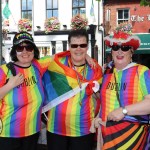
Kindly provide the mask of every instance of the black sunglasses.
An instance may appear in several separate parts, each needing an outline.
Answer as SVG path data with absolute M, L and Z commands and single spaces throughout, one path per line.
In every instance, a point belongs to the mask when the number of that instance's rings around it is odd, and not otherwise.
M 24 49 L 25 47 L 26 51 L 31 52 L 34 50 L 34 46 L 32 45 L 20 46 L 22 45 L 17 45 L 16 48 L 17 53 L 18 52 L 22 52 Z
M 121 48 L 122 51 L 127 51 L 132 48 L 131 47 L 131 46 L 124 45 L 118 46 L 120 45 L 114 45 L 111 47 L 113 51 L 117 51 Z
M 79 44 L 81 45 L 75 44 L 71 44 L 71 46 L 70 44 L 71 48 L 77 48 L 79 45 L 81 48 L 85 48 L 89 45 L 87 44 Z

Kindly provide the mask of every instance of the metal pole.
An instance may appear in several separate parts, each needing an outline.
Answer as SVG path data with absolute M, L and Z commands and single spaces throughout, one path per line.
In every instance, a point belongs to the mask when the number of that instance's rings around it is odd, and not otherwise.
M 34 0 L 32 0 L 32 35 L 34 38 Z
M 105 50 L 104 37 L 104 31 L 105 33 L 104 27 L 100 25 L 100 3 L 98 0 L 98 29 L 101 33 L 102 41 L 102 62 L 101 60 L 102 64 L 102 67 L 104 65 L 105 61 Z M 104 7 L 103 3 L 105 2 L 102 0 L 102 2 L 101 2 Z M 103 9 L 104 9 L 104 8 L 103 7 Z
M 2 5 L 1 0 L 0 1 L 0 66 L 2 63 Z

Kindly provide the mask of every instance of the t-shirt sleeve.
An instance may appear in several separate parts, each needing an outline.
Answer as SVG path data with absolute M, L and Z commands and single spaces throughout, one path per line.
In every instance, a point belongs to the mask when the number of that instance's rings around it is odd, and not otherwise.
M 138 73 L 139 71 L 138 75 L 139 73 L 138 77 L 139 75 L 140 88 L 143 94 L 143 96 L 145 96 L 149 94 L 150 94 L 150 71 L 147 67 L 143 66 L 144 67 L 139 67 L 138 71 L 139 69 Z
M 2 67 L 0 67 L 0 87 L 2 87 L 6 82 L 7 77 Z
M 53 59 L 53 57 L 51 56 L 46 56 L 39 59 L 40 60 L 34 59 L 33 62 L 33 66 L 34 64 L 36 68 L 37 67 L 39 70 L 42 76 L 44 73 L 45 73 L 48 68 L 48 67 Z
M 141 85 L 145 95 L 150 94 L 150 70 L 145 71 L 143 75 L 143 81 L 141 81 L 141 83 L 142 85 Z M 143 87 L 145 87 L 144 89 Z M 145 86 L 144 86 L 145 85 Z

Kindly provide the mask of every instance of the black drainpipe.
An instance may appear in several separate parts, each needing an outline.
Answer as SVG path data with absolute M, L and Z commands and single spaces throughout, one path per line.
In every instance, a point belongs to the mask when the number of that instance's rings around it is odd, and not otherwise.
M 105 57 L 105 53 L 104 42 L 104 29 L 102 25 L 100 25 L 100 20 L 99 19 L 100 15 L 99 11 L 100 7 L 99 9 L 99 3 L 100 3 L 98 0 L 98 31 L 100 31 L 102 36 L 102 67 L 104 64 L 105 59 L 104 61 Z M 103 2 L 103 0 L 102 0 L 102 4 Z M 100 29 L 100 27 L 101 27 L 101 28 Z

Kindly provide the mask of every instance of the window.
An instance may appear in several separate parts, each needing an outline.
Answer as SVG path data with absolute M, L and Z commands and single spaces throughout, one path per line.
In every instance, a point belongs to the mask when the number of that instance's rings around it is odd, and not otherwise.
M 74 16 L 78 14 L 82 15 L 84 18 L 86 13 L 85 4 L 85 0 L 72 0 L 72 15 Z
M 32 0 L 21 0 L 21 6 L 22 6 L 21 10 L 21 14 L 22 18 L 26 18 L 32 20 Z
M 119 9 L 118 12 L 118 18 L 117 16 L 118 20 L 118 24 L 122 23 L 123 22 L 129 21 L 129 9 Z
M 58 17 L 58 0 L 46 0 L 46 14 L 47 18 L 49 18 L 53 16 L 54 17 Z
M 110 9 L 108 9 L 106 10 L 105 19 L 106 21 L 110 21 L 110 13 L 111 15 Z

